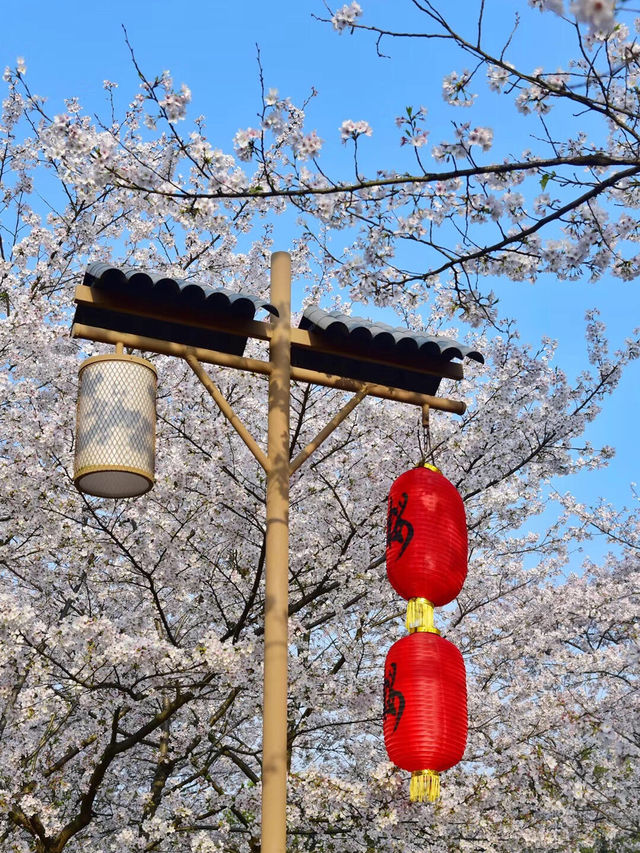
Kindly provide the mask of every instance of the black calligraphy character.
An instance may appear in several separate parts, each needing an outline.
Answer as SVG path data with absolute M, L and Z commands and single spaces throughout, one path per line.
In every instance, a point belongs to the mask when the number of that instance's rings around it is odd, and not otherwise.
M 395 681 L 397 667 L 395 662 L 392 662 L 385 676 L 384 683 L 383 718 L 386 718 L 389 714 L 396 717 L 392 734 L 397 729 L 405 708 L 405 700 L 404 695 L 399 691 L 392 688 Z
M 396 506 L 390 496 L 387 523 L 387 546 L 396 541 L 403 544 L 398 555 L 398 559 L 400 558 L 412 540 L 414 531 L 413 526 L 410 522 L 403 518 L 403 514 L 407 506 L 408 501 L 408 497 L 407 493 L 402 493 L 401 498 Z

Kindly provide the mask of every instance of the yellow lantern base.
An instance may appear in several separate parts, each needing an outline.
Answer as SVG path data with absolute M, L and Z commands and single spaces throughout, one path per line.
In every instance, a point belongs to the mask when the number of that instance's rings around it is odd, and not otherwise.
M 407 604 L 406 619 L 406 627 L 409 633 L 422 632 L 427 632 L 440 634 L 440 632 L 434 625 L 434 606 L 428 599 L 420 597 L 415 597 L 408 600 Z
M 434 802 L 440 797 L 440 779 L 438 773 L 429 769 L 412 772 L 410 784 L 410 802 L 423 802 L 425 801 Z

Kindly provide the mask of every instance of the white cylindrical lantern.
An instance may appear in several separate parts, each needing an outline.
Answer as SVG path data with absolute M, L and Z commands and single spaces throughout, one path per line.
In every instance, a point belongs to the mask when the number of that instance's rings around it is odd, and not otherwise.
M 156 414 L 155 409 L 157 377 L 155 367 L 145 359 L 120 353 L 91 357 L 82 363 L 79 374 L 74 481 L 80 491 L 93 495 L 112 498 L 138 496 L 148 491 L 154 483 L 155 437 Z

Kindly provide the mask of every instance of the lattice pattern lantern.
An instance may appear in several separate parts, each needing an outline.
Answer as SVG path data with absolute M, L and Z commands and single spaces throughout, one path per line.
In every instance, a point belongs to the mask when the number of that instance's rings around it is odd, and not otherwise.
M 155 410 L 157 378 L 154 366 L 145 359 L 118 352 L 113 354 L 94 356 L 84 361 L 80 368 L 77 412 L 74 481 L 78 489 L 91 495 L 114 498 L 138 496 L 148 491 L 154 484 L 155 440 L 156 415 Z

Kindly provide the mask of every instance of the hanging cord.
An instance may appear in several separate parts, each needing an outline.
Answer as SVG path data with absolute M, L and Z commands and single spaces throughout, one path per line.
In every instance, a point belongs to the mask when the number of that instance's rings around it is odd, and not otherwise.
M 430 405 L 425 403 L 421 408 L 422 412 L 421 421 L 423 432 L 423 456 L 420 464 L 436 468 L 438 471 L 435 461 L 435 457 L 434 450 L 431 438 L 430 425 Z

